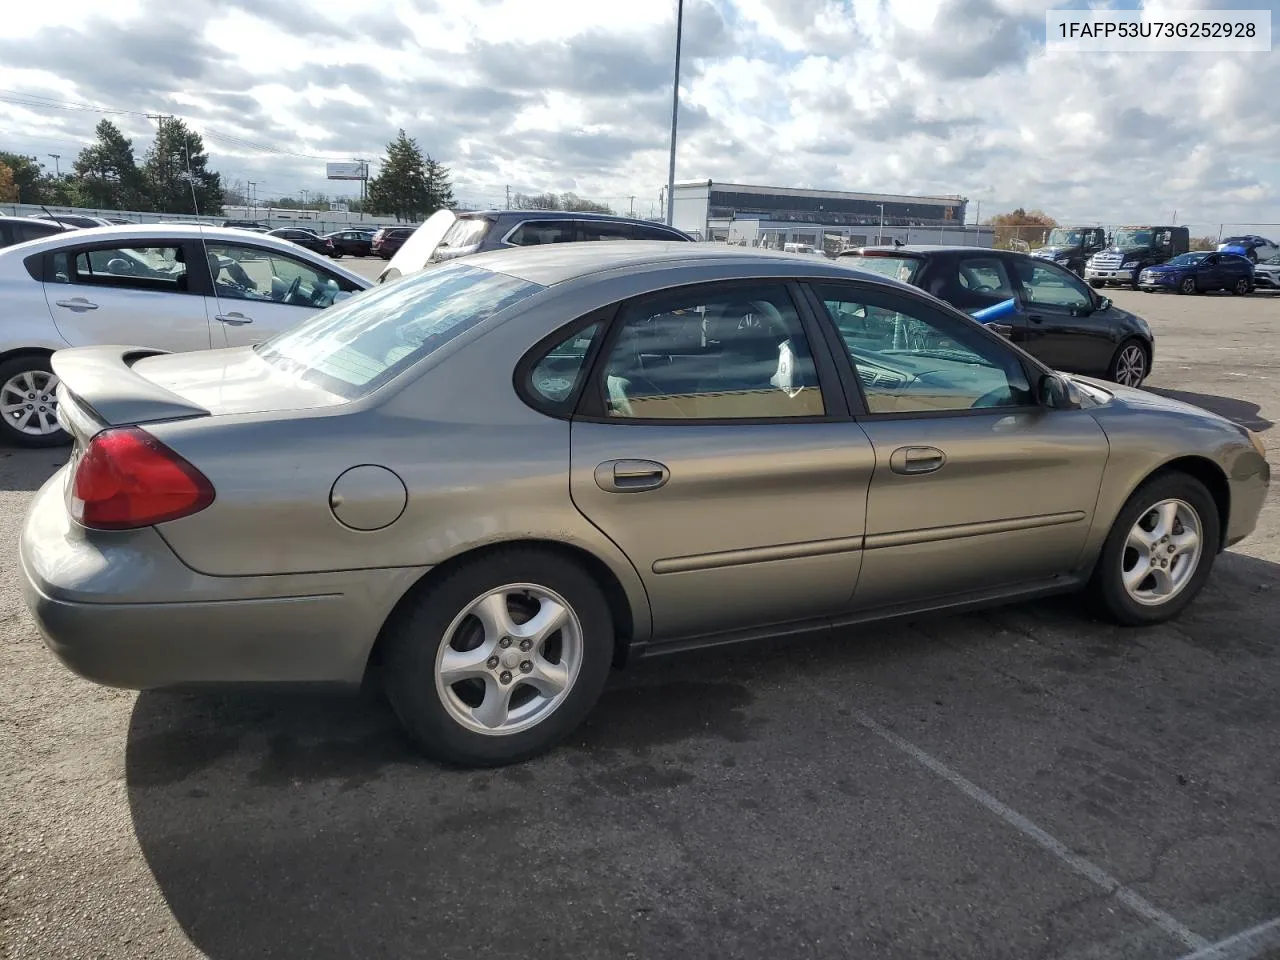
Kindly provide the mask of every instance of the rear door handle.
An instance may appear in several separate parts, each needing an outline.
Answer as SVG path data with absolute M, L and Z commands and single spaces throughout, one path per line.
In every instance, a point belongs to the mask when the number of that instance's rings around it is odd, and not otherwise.
M 216 320 L 225 324 L 238 326 L 252 323 L 253 319 L 238 312 L 233 312 L 226 314 L 215 315 Z
M 601 489 L 611 492 L 624 493 L 649 491 L 662 487 L 669 479 L 670 471 L 664 464 L 649 460 L 620 459 L 607 461 L 599 464 L 595 470 L 595 481 Z
M 69 309 L 75 312 L 81 312 L 98 309 L 98 305 L 82 297 L 76 297 L 69 300 L 63 300 L 55 301 L 56 305 Z
M 900 447 L 891 454 L 890 467 L 893 472 L 906 475 L 929 473 L 937 470 L 945 464 L 947 458 L 942 450 L 928 446 Z

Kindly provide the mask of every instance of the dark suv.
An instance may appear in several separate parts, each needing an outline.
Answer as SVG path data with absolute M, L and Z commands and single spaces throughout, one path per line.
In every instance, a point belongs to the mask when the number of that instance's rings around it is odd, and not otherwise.
M 66 228 L 55 223 L 28 217 L 14 217 L 0 216 L 0 248 L 30 240 L 39 239 L 58 233 L 64 232 Z
M 384 227 L 379 229 L 374 233 L 371 243 L 371 251 L 373 255 L 389 260 L 413 233 L 415 228 L 411 227 L 403 228 Z
M 389 265 L 378 278 L 379 284 L 422 269 L 426 264 L 503 248 L 554 243 L 614 240 L 641 240 L 694 242 L 694 238 L 680 230 L 655 222 L 611 215 L 559 211 L 513 210 L 460 213 L 432 251 L 415 251 L 413 263 Z

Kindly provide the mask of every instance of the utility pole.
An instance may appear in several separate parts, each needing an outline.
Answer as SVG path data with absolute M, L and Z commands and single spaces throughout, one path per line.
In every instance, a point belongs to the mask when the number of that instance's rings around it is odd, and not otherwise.
M 60 168 L 59 164 L 60 158 L 60 154 L 48 154 L 55 162 L 55 177 L 60 179 Z
M 250 195 L 245 198 L 251 210 L 251 216 L 256 218 L 256 188 L 259 182 L 251 181 L 247 181 L 247 185 Z
M 673 100 L 670 141 L 669 171 L 666 204 L 666 225 L 673 225 L 673 194 L 675 173 L 679 92 L 681 42 L 683 10 L 683 0 L 677 0 L 676 36 L 673 91 Z
M 636 197 L 632 194 L 629 198 L 630 202 L 630 215 L 633 219 L 635 215 L 635 201 Z
M 511 191 L 509 183 L 506 187 L 506 209 L 509 210 L 511 209 Z
M 199 217 L 199 209 L 194 175 L 192 171 L 188 145 L 183 143 L 183 151 L 186 163 L 186 175 L 191 191 L 193 203 L 193 210 L 195 215 Z

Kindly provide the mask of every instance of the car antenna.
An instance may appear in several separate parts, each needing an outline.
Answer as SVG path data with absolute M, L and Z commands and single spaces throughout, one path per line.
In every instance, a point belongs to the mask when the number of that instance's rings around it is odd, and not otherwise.
M 71 225 L 59 219 L 56 215 L 52 213 L 42 204 L 40 204 L 40 209 L 50 218 L 64 227 L 69 227 Z

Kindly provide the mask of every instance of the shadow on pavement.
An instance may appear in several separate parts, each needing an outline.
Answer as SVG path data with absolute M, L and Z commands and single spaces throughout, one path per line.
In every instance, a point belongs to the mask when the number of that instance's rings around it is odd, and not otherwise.
M 1190 392 L 1144 385 L 1144 389 L 1161 396 L 1201 407 L 1257 432 L 1262 432 L 1269 429 L 1275 424 L 1261 415 L 1261 406 L 1250 401 L 1228 397 Z
M 21 449 L 0 444 L 0 490 L 19 491 L 37 491 L 53 473 L 67 462 L 69 450 L 64 448 L 40 449 Z
M 1280 735 L 1279 566 L 1232 553 L 1221 558 L 1208 588 L 1178 623 L 1127 631 L 1084 619 L 1074 598 L 654 661 L 621 673 L 582 731 L 547 758 L 496 771 L 447 771 L 415 756 L 380 697 L 212 696 L 142 693 L 132 713 L 126 756 L 128 797 L 138 842 L 174 916 L 192 942 L 214 960 L 253 956 L 343 957 L 918 956 L 1106 956 L 1158 960 L 1186 952 L 855 721 L 861 710 L 960 769 L 1212 940 L 1280 913 L 1280 835 L 1274 820 L 1280 769 L 1273 746 Z

